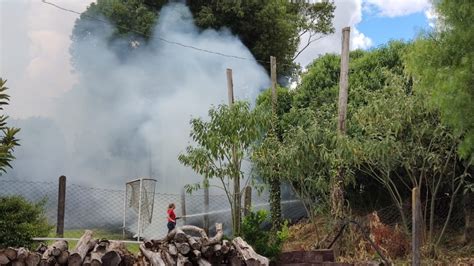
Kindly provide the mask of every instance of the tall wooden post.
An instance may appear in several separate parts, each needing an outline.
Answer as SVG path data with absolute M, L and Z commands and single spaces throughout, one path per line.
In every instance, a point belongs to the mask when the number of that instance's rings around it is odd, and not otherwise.
M 342 29 L 342 44 L 341 59 L 340 82 L 338 106 L 338 126 L 337 130 L 339 135 L 345 135 L 346 129 L 347 104 L 348 96 L 348 85 L 349 53 L 350 31 L 350 27 L 346 27 Z M 344 168 L 340 167 L 337 174 L 332 183 L 331 198 L 331 214 L 336 220 L 344 217 Z
M 418 187 L 414 187 L 412 191 L 412 265 L 417 266 L 421 265 L 420 249 L 422 242 L 422 222 L 421 209 L 420 192 Z
M 273 176 L 270 177 L 270 209 L 272 225 L 272 229 L 276 231 L 280 229 L 281 225 L 281 193 L 280 182 L 278 174 L 278 165 L 271 166 L 274 167 Z M 272 99 L 272 132 L 275 137 L 278 138 L 277 125 L 278 121 L 277 112 L 277 82 L 276 61 L 276 57 L 272 56 L 270 57 L 271 69 Z
M 184 187 L 181 191 L 181 215 L 183 223 L 186 224 L 186 198 L 185 194 L 186 194 Z
M 233 230 L 234 230 L 233 234 L 236 236 L 240 234 L 241 209 L 240 181 L 240 173 L 239 176 L 234 176 L 233 178 L 234 184 L 233 189 L 234 187 L 234 202 L 233 200 L 234 208 L 234 213 Z M 232 69 L 227 69 L 226 71 L 227 79 L 228 97 L 229 105 L 231 108 L 234 102 L 233 84 L 232 73 Z M 236 158 L 237 160 L 237 154 L 236 147 L 232 147 L 232 158 L 234 166 L 237 167 Z M 235 169 L 235 173 L 239 172 L 239 169 Z
M 340 82 L 339 94 L 338 109 L 338 132 L 341 134 L 345 134 L 346 128 L 347 104 L 348 98 L 348 83 L 349 61 L 349 53 L 350 31 L 350 27 L 345 27 L 342 31 L 342 46 L 341 59 Z
M 209 185 L 207 181 L 204 190 L 204 209 L 203 224 L 203 228 L 208 235 L 209 233 L 209 214 L 208 216 L 209 210 Z
M 65 210 L 66 190 L 66 177 L 64 176 L 60 176 L 59 179 L 58 200 L 57 222 L 56 234 L 57 236 L 62 238 L 64 234 L 64 224 Z
M 271 69 L 271 74 L 272 94 L 272 111 L 274 115 L 276 115 L 277 101 L 277 83 L 276 64 L 276 57 L 272 56 L 270 57 Z

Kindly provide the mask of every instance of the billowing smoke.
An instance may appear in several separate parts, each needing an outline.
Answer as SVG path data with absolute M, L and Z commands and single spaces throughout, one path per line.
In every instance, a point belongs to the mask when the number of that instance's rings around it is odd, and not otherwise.
M 76 42 L 73 55 L 78 82 L 74 87 L 54 103 L 54 116 L 46 118 L 35 118 L 14 121 L 15 125 L 22 128 L 20 136 L 22 145 L 15 151 L 16 159 L 8 175 L 12 177 L 40 180 L 56 180 L 59 175 L 67 175 L 69 182 L 101 187 L 124 188 L 124 182 L 133 178 L 151 176 L 158 179 L 157 191 L 174 193 L 185 184 L 200 180 L 191 170 L 179 164 L 177 157 L 189 143 L 189 120 L 193 117 L 205 117 L 209 108 L 227 101 L 225 68 L 232 68 L 234 75 L 234 93 L 237 99 L 253 100 L 261 89 L 269 86 L 269 80 L 264 69 L 253 60 L 241 60 L 203 52 L 163 42 L 161 38 L 210 50 L 247 58 L 254 58 L 238 38 L 225 29 L 200 31 L 194 24 L 190 11 L 184 4 L 170 4 L 162 9 L 151 39 L 124 59 L 117 50 L 122 48 L 127 39 L 119 40 L 110 45 L 109 39 L 115 27 L 93 20 L 88 21 L 93 28 L 103 29 L 103 33 Z

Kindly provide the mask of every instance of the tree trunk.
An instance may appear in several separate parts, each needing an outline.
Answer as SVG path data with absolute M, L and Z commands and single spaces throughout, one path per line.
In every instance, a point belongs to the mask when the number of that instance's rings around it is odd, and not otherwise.
M 474 193 L 470 192 L 469 192 L 464 195 L 463 205 L 464 215 L 465 224 L 463 237 L 463 241 L 465 244 L 469 244 L 474 242 Z
M 280 182 L 278 178 L 279 177 L 272 177 L 270 181 L 270 205 L 271 215 L 272 229 L 273 231 L 277 231 L 281 229 L 281 191 Z

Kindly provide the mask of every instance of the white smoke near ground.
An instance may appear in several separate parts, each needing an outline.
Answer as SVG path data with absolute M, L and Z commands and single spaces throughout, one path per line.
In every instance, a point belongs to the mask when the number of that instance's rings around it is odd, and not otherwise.
M 69 182 L 89 185 L 97 187 L 123 188 L 126 180 L 150 176 L 158 179 L 157 192 L 177 193 L 184 184 L 201 180 L 189 169 L 179 164 L 177 157 L 189 143 L 190 121 L 191 117 L 206 117 L 210 106 L 226 103 L 227 95 L 225 70 L 232 67 L 234 75 L 234 93 L 238 99 L 253 101 L 259 92 L 271 83 L 264 69 L 253 60 L 241 60 L 198 51 L 160 41 L 158 37 L 210 50 L 247 58 L 254 58 L 238 38 L 226 30 L 199 30 L 194 24 L 191 13 L 184 4 L 169 4 L 162 9 L 150 40 L 125 60 L 118 58 L 116 48 L 127 39 L 110 44 L 109 38 L 113 31 L 113 26 L 105 27 L 101 21 L 89 20 L 94 28 L 104 28 L 102 35 L 75 42 L 73 58 L 77 68 L 78 84 L 54 102 L 54 115 L 49 118 L 34 118 L 12 121 L 15 125 L 22 128 L 20 135 L 21 145 L 15 152 L 16 159 L 8 176 L 36 180 L 56 180 L 59 175 L 66 175 Z

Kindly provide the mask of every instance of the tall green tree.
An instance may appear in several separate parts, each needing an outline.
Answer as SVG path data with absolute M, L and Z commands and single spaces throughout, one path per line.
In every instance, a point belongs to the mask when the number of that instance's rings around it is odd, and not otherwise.
M 438 27 L 422 35 L 414 44 L 407 57 L 409 69 L 415 77 L 416 86 L 428 92 L 434 106 L 439 107 L 442 115 L 442 121 L 455 129 L 455 133 L 462 136 L 463 140 L 460 144 L 459 151 L 463 158 L 474 159 L 474 116 L 469 114 L 474 114 L 474 74 L 474 27 L 474 6 L 471 1 L 457 0 L 435 1 L 436 10 L 439 14 Z
M 281 180 L 283 180 L 281 168 L 281 164 L 278 150 L 283 137 L 283 129 L 280 122 L 282 115 L 290 110 L 292 97 L 288 89 L 277 86 L 277 102 L 275 108 L 275 113 L 272 109 L 272 93 L 271 89 L 267 89 L 259 95 L 256 102 L 257 108 L 271 116 L 271 122 L 269 127 L 265 129 L 263 139 L 254 145 L 252 149 L 251 157 L 253 164 L 254 172 L 257 176 L 262 178 L 269 187 L 269 194 L 270 208 L 272 227 L 273 231 L 278 231 L 282 223 L 281 218 Z
M 335 7 L 334 3 L 330 1 L 311 3 L 304 1 L 287 1 L 279 0 L 261 1 L 257 0 L 241 1 L 214 1 L 195 0 L 187 2 L 195 18 L 197 25 L 203 30 L 208 28 L 219 29 L 224 27 L 228 28 L 242 40 L 256 58 L 264 61 L 258 62 L 269 71 L 268 61 L 271 55 L 277 57 L 279 61 L 279 66 L 278 70 L 280 74 L 289 75 L 297 69 L 293 61 L 301 52 L 314 42 L 334 31 L 332 24 L 333 14 Z M 166 0 L 97 0 L 97 3 L 92 3 L 76 22 L 73 30 L 72 39 L 73 43 L 71 51 L 74 56 L 75 50 L 74 46 L 77 41 L 104 33 L 105 24 L 97 27 L 97 23 L 91 23 L 91 17 L 105 18 L 115 26 L 114 34 L 109 38 L 111 42 L 119 37 L 128 40 L 119 44 L 116 52 L 122 55 L 131 53 L 134 49 L 141 47 L 147 42 L 162 7 L 170 1 Z M 300 38 L 303 34 L 310 37 L 299 51 Z M 113 46 L 117 48 L 117 43 Z
M 12 168 L 11 167 L 10 162 L 16 158 L 13 155 L 14 148 L 19 145 L 18 140 L 16 136 L 20 129 L 12 127 L 7 127 L 7 122 L 8 116 L 3 114 L 0 117 L 0 129 L 2 133 L 0 137 L 0 172 L 6 173 L 8 167 Z M 10 98 L 6 91 L 8 89 L 5 85 L 7 81 L 0 78 L 0 110 L 4 110 L 4 106 L 8 105 Z
M 244 159 L 248 157 L 249 149 L 254 142 L 258 139 L 261 133 L 260 126 L 266 120 L 250 108 L 249 104 L 244 102 L 236 102 L 232 106 L 224 105 L 209 109 L 209 120 L 204 120 L 200 118 L 191 119 L 191 131 L 190 136 L 195 143 L 195 146 L 188 146 L 185 153 L 179 155 L 178 159 L 184 165 L 190 167 L 204 178 L 202 183 L 188 186 L 190 190 L 209 185 L 209 181 L 214 178 L 219 180 L 222 188 L 226 194 L 231 208 L 233 229 L 233 235 L 239 235 L 241 221 L 240 217 L 241 211 L 241 200 L 242 192 L 239 188 L 232 190 L 230 180 L 243 179 L 242 163 Z

